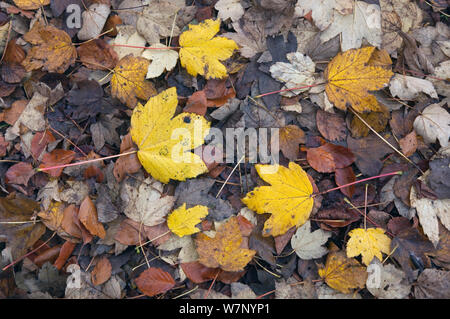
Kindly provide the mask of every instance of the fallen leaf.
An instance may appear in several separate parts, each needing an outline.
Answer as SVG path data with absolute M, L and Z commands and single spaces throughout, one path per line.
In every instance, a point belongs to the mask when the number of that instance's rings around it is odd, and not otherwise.
M 225 20 L 229 18 L 234 22 L 239 20 L 244 14 L 244 9 L 240 1 L 241 0 L 220 0 L 218 1 L 217 1 L 214 7 L 218 12 L 218 13 L 217 17 L 222 20 Z
M 21 185 L 28 186 L 29 179 L 33 176 L 36 172 L 30 163 L 25 162 L 22 162 L 15 164 L 9 168 L 6 172 L 5 177 L 6 177 L 5 182 L 9 184 L 17 184 Z
M 368 110 L 376 111 L 380 109 L 377 101 L 375 97 L 368 92 L 378 90 L 386 86 L 393 74 L 390 70 L 383 67 L 368 64 L 375 50 L 375 47 L 366 47 L 361 49 L 353 49 L 338 54 L 328 65 L 324 75 L 327 80 L 325 90 L 330 101 L 338 108 L 344 110 L 348 107 L 352 107 L 355 111 L 360 112 Z
M 7 247 L 11 248 L 12 257 L 14 260 L 22 256 L 28 248 L 32 247 L 37 240 L 45 233 L 45 226 L 40 223 L 32 223 L 33 213 L 39 209 L 38 203 L 30 199 L 18 196 L 16 197 L 10 196 L 0 198 L 0 241 L 7 242 Z M 9 222 L 26 222 L 28 223 L 12 224 Z
M 134 108 L 138 102 L 137 98 L 146 100 L 156 93 L 152 83 L 145 80 L 146 73 L 149 65 L 149 61 L 140 57 L 135 57 L 128 55 L 120 60 L 114 70 L 111 80 L 111 94 L 129 107 Z
M 38 9 L 42 7 L 50 4 L 50 0 L 14 0 L 15 5 L 17 5 L 20 9 L 27 10 L 34 10 Z
M 198 234 L 195 240 L 199 257 L 199 262 L 208 267 L 213 268 L 219 267 L 225 271 L 237 272 L 243 269 L 253 258 L 256 252 L 253 250 L 241 248 L 243 237 L 239 227 L 239 223 L 235 217 L 231 217 L 228 221 L 217 229 L 215 237 L 211 238 L 202 233 Z
M 433 143 L 437 140 L 439 141 L 442 147 L 447 147 L 449 144 L 450 132 L 449 128 L 450 124 L 450 113 L 443 108 L 437 104 L 432 104 L 427 107 L 423 110 L 421 115 L 417 116 L 414 122 L 414 129 L 418 135 L 421 135 L 426 143 Z
M 307 151 L 307 160 L 309 164 L 314 169 L 319 172 L 325 173 L 329 173 L 333 172 L 337 168 L 344 168 L 350 165 L 355 161 L 355 157 L 351 151 L 347 148 L 342 146 L 329 143 L 327 143 L 317 148 L 309 148 Z
M 356 182 L 356 177 L 353 170 L 351 166 L 347 166 L 349 167 L 341 168 L 336 168 L 335 171 L 335 181 L 338 186 L 341 186 Z M 348 186 L 341 188 L 340 187 L 340 191 L 351 199 L 353 196 L 355 192 L 355 185 L 350 185 L 352 186 Z
M 122 60 L 125 56 L 131 55 L 137 58 L 141 56 L 144 51 L 144 48 L 146 44 L 146 40 L 136 31 L 136 28 L 131 25 L 121 25 L 117 26 L 118 34 L 114 39 L 111 45 L 118 56 L 119 60 Z
M 78 216 L 80 221 L 93 236 L 97 236 L 101 238 L 104 238 L 106 234 L 102 223 L 99 222 L 96 208 L 94 204 L 91 199 L 87 196 L 83 201 L 80 206 L 80 208 Z
M 374 112 L 362 113 L 360 116 L 367 124 L 363 122 L 356 116 L 353 117 L 349 127 L 353 137 L 357 138 L 366 137 L 370 132 L 368 125 L 377 132 L 379 133 L 383 131 L 388 123 L 390 116 L 389 111 L 384 110 L 380 112 Z M 382 105 L 380 108 L 383 109 Z
M 396 268 L 391 264 L 387 264 L 383 265 L 378 259 L 373 259 L 367 270 L 369 274 L 366 284 L 367 290 L 375 297 L 381 299 L 403 299 L 407 297 L 411 290 L 411 285 L 407 282 L 406 277 L 404 272 Z
M 37 132 L 33 137 L 32 141 L 31 142 L 31 153 L 33 157 L 34 158 L 39 160 L 42 154 L 47 147 L 48 144 L 56 141 L 55 137 L 53 135 L 49 130 L 46 130 L 42 132 Z
M 89 40 L 98 37 L 101 33 L 108 17 L 111 11 L 109 2 L 108 4 L 101 3 L 92 3 L 82 14 L 82 19 L 83 23 L 81 28 L 77 34 L 79 40 Z
M 73 243 L 69 241 L 65 241 L 63 245 L 62 244 L 61 249 L 57 258 L 54 263 L 55 268 L 59 270 L 61 270 L 65 264 L 67 260 L 71 255 L 76 245 L 76 244 Z
M 132 174 L 137 173 L 140 169 L 142 167 L 136 154 L 129 154 L 131 155 L 122 156 L 118 158 L 114 164 L 114 168 L 113 172 L 114 176 L 119 183 L 125 178 L 127 174 Z M 132 141 L 131 134 L 129 133 L 123 137 L 120 146 L 120 153 L 123 153 L 132 151 L 137 150 L 136 147 Z
M 164 183 L 168 183 L 170 179 L 183 181 L 207 172 L 207 168 L 199 156 L 190 151 L 203 144 L 205 138 L 209 131 L 210 124 L 201 116 L 190 113 L 182 113 L 173 117 L 178 103 L 176 88 L 171 88 L 150 99 L 143 107 L 140 103 L 135 109 L 131 118 L 131 133 L 133 140 L 138 146 L 139 150 L 137 154 L 144 168 L 156 179 Z
M 157 50 L 147 49 L 144 52 L 141 56 L 151 61 L 148 67 L 148 71 L 146 75 L 147 79 L 151 78 L 155 78 L 161 75 L 165 71 L 170 71 L 176 66 L 178 59 L 178 52 L 169 49 L 165 50 L 160 49 L 167 47 L 164 45 L 159 43 L 155 43 L 149 48 L 158 48 Z
M 110 69 L 114 69 L 119 60 L 118 56 L 114 49 L 103 40 L 101 39 L 95 39 L 95 40 L 84 43 L 79 46 L 77 50 L 79 57 L 80 61 L 87 67 L 94 70 L 99 70 Z
M 163 194 L 163 184 L 151 178 L 148 178 L 143 181 L 138 181 L 132 178 L 128 178 L 121 186 L 120 196 L 124 205 L 123 213 L 129 218 L 145 226 L 153 226 L 163 223 L 167 214 L 171 211 L 175 201 L 175 197 Z
M 281 151 L 285 157 L 291 161 L 295 161 L 299 158 L 300 150 L 299 144 L 305 143 L 305 135 L 304 131 L 299 128 L 298 126 L 294 125 L 287 125 L 287 126 L 280 128 L 279 135 L 279 142 Z
M 319 109 L 316 114 L 316 118 L 317 128 L 323 137 L 331 141 L 342 141 L 346 139 L 347 135 L 347 128 L 343 116 L 339 114 L 335 113 L 330 113 Z
M 77 52 L 71 40 L 71 37 L 65 32 L 52 26 L 43 26 L 39 23 L 35 23 L 32 29 L 24 35 L 24 40 L 32 44 L 33 46 L 28 52 L 26 59 L 22 62 L 27 71 L 30 71 L 42 68 L 45 71 L 60 73 L 64 73 L 70 65 L 74 63 L 77 57 Z
M 381 10 L 379 4 L 369 4 L 363 1 L 354 1 L 350 14 L 342 14 L 338 12 L 334 13 L 332 22 L 327 29 L 322 32 L 321 36 L 322 43 L 329 40 L 340 34 L 341 40 L 341 48 L 342 52 L 352 49 L 357 49 L 361 47 L 364 38 L 371 46 L 380 47 L 382 42 L 381 19 Z M 349 10 L 343 13 L 348 13 Z
M 213 20 L 209 19 L 202 22 L 198 25 L 189 25 L 189 30 L 184 32 L 180 36 L 179 41 L 181 48 L 179 52 L 181 65 L 187 69 L 188 73 L 194 76 L 202 75 L 206 78 L 223 78 L 227 76 L 226 66 L 219 62 L 225 60 L 231 56 L 234 50 L 238 49 L 237 44 L 232 40 L 222 37 L 214 37 L 220 28 L 220 20 Z
M 42 164 L 38 168 L 44 168 L 67 164 L 71 162 L 75 157 L 75 152 L 68 150 L 56 149 L 51 152 L 44 154 L 42 160 Z M 57 168 L 44 171 L 48 174 L 53 177 L 59 177 L 64 169 L 62 168 Z
M 146 295 L 152 297 L 158 294 L 164 293 L 170 290 L 175 286 L 175 282 L 171 275 L 159 268 L 151 267 L 142 272 L 135 280 L 137 287 Z
M 332 288 L 337 290 L 345 294 L 351 293 L 353 289 L 364 288 L 367 277 L 366 268 L 362 266 L 353 258 L 347 258 L 343 252 L 339 251 L 329 253 L 326 262 L 325 267 L 317 269 L 319 276 L 324 279 L 325 283 Z
M 195 226 L 200 223 L 202 219 L 208 215 L 208 208 L 205 206 L 198 205 L 188 209 L 186 209 L 186 205 L 185 203 L 173 211 L 167 218 L 167 223 L 170 230 L 174 233 L 180 237 L 191 235 L 200 231 L 200 229 Z
M 62 224 L 64 213 L 65 205 L 59 202 L 51 202 L 51 203 L 48 209 L 40 212 L 39 211 L 38 215 L 42 220 L 46 227 L 53 231 L 58 231 L 62 230 Z
M 415 131 L 412 131 L 412 132 L 408 134 L 403 138 L 399 140 L 399 144 L 402 152 L 404 155 L 408 157 L 414 154 L 418 146 L 417 136 L 416 135 Z
M 108 258 L 106 257 L 102 257 L 95 266 L 91 273 L 91 280 L 93 284 L 93 285 L 97 286 L 102 284 L 109 280 L 111 276 L 112 267 L 110 262 Z
M 346 249 L 348 257 L 354 257 L 362 254 L 362 261 L 365 265 L 369 265 L 374 257 L 378 258 L 381 262 L 382 258 L 382 253 L 388 254 L 391 252 L 390 249 L 391 239 L 384 234 L 386 232 L 380 228 L 370 228 L 366 229 L 358 228 L 352 230 L 349 234 L 350 238 L 347 243 L 347 249 Z
M 313 192 L 313 188 L 306 172 L 298 165 L 291 161 L 288 168 L 282 166 L 268 165 L 255 165 L 256 170 L 261 178 L 271 185 L 258 187 L 246 195 L 242 201 L 251 209 L 255 211 L 259 214 L 272 213 L 271 217 L 265 222 L 263 233 L 264 236 L 275 236 L 282 235 L 294 226 L 298 227 L 304 224 L 309 217 L 313 207 L 314 200 L 311 196 Z
M 390 82 L 389 89 L 393 97 L 397 97 L 404 100 L 412 100 L 418 97 L 419 93 L 427 93 L 430 97 L 438 99 L 438 96 L 433 85 L 430 81 L 400 74 L 395 74 Z
M 450 299 L 450 272 L 442 270 L 434 269 L 425 269 L 418 278 L 417 283 L 414 290 L 415 297 L 418 299 Z
M 270 71 L 273 78 L 280 82 L 285 82 L 283 89 L 289 89 L 311 85 L 313 84 L 315 80 L 314 76 L 315 68 L 315 64 L 310 57 L 298 52 L 287 53 L 289 63 L 283 62 L 277 62 L 270 67 Z M 305 88 L 303 89 L 298 89 L 279 93 L 284 96 L 291 97 L 309 90 L 309 88 Z
M 315 221 L 319 223 L 320 227 L 326 230 L 331 230 L 335 228 L 345 227 L 354 222 L 359 220 L 362 216 L 354 210 L 348 209 L 340 205 L 332 208 L 321 210 L 315 215 Z
M 323 246 L 328 240 L 331 236 L 331 233 L 324 231 L 320 229 L 311 232 L 311 226 L 310 221 L 308 221 L 297 229 L 296 233 L 292 236 L 291 241 L 291 245 L 294 250 L 299 257 L 304 260 L 314 259 L 319 258 L 326 254 L 327 254 L 328 250 Z

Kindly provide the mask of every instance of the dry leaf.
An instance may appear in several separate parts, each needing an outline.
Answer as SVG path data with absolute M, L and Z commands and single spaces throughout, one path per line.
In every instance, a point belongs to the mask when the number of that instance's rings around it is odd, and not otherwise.
M 362 266 L 353 258 L 347 258 L 343 252 L 339 251 L 329 253 L 326 262 L 325 267 L 318 269 L 319 276 L 324 279 L 328 286 L 345 294 L 351 293 L 353 289 L 364 288 L 367 277 L 366 268 Z
M 158 294 L 166 292 L 175 286 L 175 282 L 171 275 L 164 271 L 159 268 L 150 267 L 142 272 L 135 280 L 137 287 L 146 295 L 152 297 Z
M 437 93 L 433 85 L 433 83 L 427 80 L 405 75 L 399 74 L 395 74 L 391 80 L 389 85 L 389 89 L 393 97 L 397 97 L 404 100 L 412 100 L 416 98 L 421 92 L 425 93 L 431 97 L 437 99 L 438 97 Z
M 106 234 L 102 223 L 99 222 L 96 208 L 94 204 L 91 199 L 87 196 L 83 201 L 80 206 L 78 217 L 80 221 L 93 236 L 97 236 L 101 238 L 104 238 Z
M 110 5 L 109 3 L 105 4 L 101 3 L 94 3 L 88 7 L 87 10 L 83 11 L 82 16 L 83 25 L 77 34 L 79 40 L 89 40 L 98 37 L 101 33 L 108 17 L 111 12 Z
M 450 131 L 450 113 L 438 104 L 433 104 L 426 107 L 422 112 L 422 114 L 417 117 L 414 122 L 414 128 L 417 134 L 422 136 L 426 143 L 434 143 L 437 139 L 440 143 L 442 147 L 446 147 L 449 145 Z
M 111 79 L 111 94 L 129 107 L 134 108 L 138 102 L 136 98 L 146 100 L 156 93 L 156 91 L 152 83 L 145 80 L 149 64 L 149 61 L 143 58 L 135 57 L 128 55 L 119 61 L 117 65 L 114 69 L 114 73 Z
M 291 241 L 291 245 L 294 250 L 299 257 L 304 260 L 314 259 L 319 258 L 326 254 L 327 254 L 328 250 L 322 246 L 327 242 L 329 237 L 331 237 L 331 233 L 324 231 L 320 229 L 311 232 L 311 225 L 309 220 L 306 223 L 297 229 L 296 233 L 292 236 Z
M 26 10 L 34 10 L 38 9 L 42 7 L 50 4 L 50 0 L 14 0 L 14 4 L 21 9 Z
M 173 69 L 176 65 L 178 60 L 178 52 L 169 49 L 165 50 L 161 50 L 161 48 L 165 48 L 166 46 L 160 43 L 156 43 L 151 46 L 151 48 L 159 48 L 156 50 L 148 49 L 144 51 L 144 52 L 141 56 L 151 61 L 150 66 L 149 64 L 148 71 L 146 77 L 147 79 L 152 78 L 158 77 L 165 71 L 169 71 Z
M 257 251 L 243 248 L 241 246 L 243 242 L 243 237 L 236 217 L 231 217 L 228 221 L 217 229 L 215 237 L 211 238 L 203 233 L 200 233 L 195 240 L 199 257 L 199 262 L 208 267 L 215 268 L 219 267 L 225 271 L 237 272 L 243 269 L 252 259 Z
M 374 66 L 369 63 L 372 56 L 375 51 L 375 47 L 366 47 L 358 50 L 355 49 L 340 53 L 329 63 L 325 72 L 325 77 L 327 80 L 326 93 L 330 101 L 338 108 L 344 110 L 348 107 L 352 107 L 355 111 L 362 112 L 367 110 L 378 111 L 380 107 L 375 97 L 368 92 L 378 90 L 386 86 L 393 74 L 390 70 L 380 66 Z
M 261 178 L 271 185 L 258 187 L 246 195 L 242 201 L 251 209 L 260 214 L 271 213 L 271 217 L 265 222 L 263 236 L 276 236 L 281 235 L 288 231 L 293 226 L 299 227 L 305 223 L 309 216 L 313 207 L 314 201 L 311 196 L 313 192 L 313 188 L 306 172 L 298 165 L 291 161 L 288 168 L 282 166 L 272 165 L 255 165 L 256 170 Z
M 234 22 L 239 20 L 244 14 L 244 9 L 240 1 L 241 0 L 220 0 L 218 1 L 217 1 L 214 7 L 214 8 L 219 11 L 217 17 L 222 20 L 225 20 L 229 18 Z
M 102 284 L 109 280 L 111 276 L 112 266 L 108 258 L 106 257 L 102 257 L 98 262 L 94 268 L 91 273 L 91 278 L 93 285 L 97 286 Z
M 74 63 L 77 57 L 77 52 L 71 40 L 71 37 L 65 32 L 52 26 L 43 26 L 39 23 L 35 23 L 32 29 L 24 35 L 24 40 L 32 44 L 33 46 L 28 52 L 26 59 L 22 62 L 27 71 L 30 71 L 42 68 L 45 71 L 61 73 L 64 73 L 70 65 Z

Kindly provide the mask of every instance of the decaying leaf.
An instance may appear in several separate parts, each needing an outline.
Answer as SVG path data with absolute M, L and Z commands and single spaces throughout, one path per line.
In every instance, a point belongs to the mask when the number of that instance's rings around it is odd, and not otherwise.
M 181 113 L 173 118 L 178 102 L 176 88 L 170 88 L 149 100 L 144 106 L 140 104 L 134 109 L 131 121 L 131 133 L 133 140 L 139 148 L 138 157 L 145 169 L 156 179 L 164 183 L 168 183 L 170 179 L 183 181 L 208 171 L 206 166 L 198 155 L 191 152 L 191 150 L 203 144 L 205 138 L 209 131 L 210 124 L 201 116 L 190 113 Z
M 176 209 L 168 216 L 167 221 L 168 226 L 171 231 L 180 237 L 193 234 L 198 232 L 201 230 L 194 226 L 200 223 L 202 219 L 208 215 L 208 208 L 205 206 L 198 205 L 188 209 L 186 209 L 186 203 Z
M 353 289 L 364 288 L 367 277 L 366 268 L 362 266 L 353 258 L 347 258 L 343 252 L 339 251 L 329 253 L 326 262 L 325 267 L 318 269 L 319 276 L 324 279 L 328 286 L 345 294 L 351 293 Z
M 449 145 L 450 131 L 450 113 L 446 110 L 437 104 L 432 104 L 425 108 L 422 112 L 422 114 L 417 117 L 414 122 L 414 128 L 417 134 L 422 136 L 426 143 L 433 143 L 437 140 L 440 142 L 441 146 L 446 147 Z
M 393 74 L 389 69 L 380 66 L 376 66 L 370 63 L 372 56 L 375 51 L 375 47 L 366 47 L 361 49 L 352 49 L 339 54 L 329 63 L 325 72 L 327 83 L 325 90 L 330 101 L 338 108 L 344 110 L 348 107 L 352 107 L 355 111 L 362 112 L 367 110 L 378 111 L 380 107 L 375 97 L 368 92 L 378 90 L 386 86 Z
M 36 23 L 30 31 L 24 35 L 24 39 L 33 45 L 33 46 L 28 53 L 26 59 L 22 62 L 27 71 L 35 70 L 41 68 L 45 71 L 61 73 L 65 72 L 70 65 L 74 63 L 77 56 L 77 52 L 71 40 L 71 37 L 65 32 L 52 26 L 43 26 L 39 23 Z
M 282 166 L 272 165 L 255 165 L 256 169 L 260 177 L 271 185 L 258 187 L 248 194 L 242 201 L 251 209 L 260 214 L 271 213 L 271 217 L 265 222 L 263 233 L 264 236 L 276 236 L 281 235 L 288 231 L 293 226 L 299 227 L 305 223 L 309 216 L 313 207 L 314 201 L 311 196 L 313 192 L 313 188 L 305 171 L 298 165 L 291 161 L 288 168 Z
M 319 258 L 326 254 L 329 251 L 323 246 L 327 241 L 330 236 L 331 238 L 331 233 L 324 231 L 320 229 L 311 232 L 311 226 L 310 221 L 308 221 L 297 229 L 296 233 L 292 236 L 291 241 L 291 245 L 292 247 L 300 258 L 305 260 Z
M 151 46 L 159 50 L 153 50 L 149 49 L 144 51 L 144 52 L 141 56 L 151 61 L 149 65 L 148 70 L 146 77 L 147 79 L 152 78 L 158 77 L 165 71 L 169 71 L 173 69 L 176 65 L 178 60 L 178 54 L 176 51 L 168 49 L 166 50 L 162 50 L 160 49 L 167 47 L 162 44 L 158 43 Z
M 175 286 L 175 282 L 171 275 L 159 268 L 152 267 L 145 270 L 135 280 L 136 284 L 141 291 L 146 295 L 151 297 L 161 293 L 165 293 L 166 292 Z
M 42 7 L 50 4 L 50 0 L 14 0 L 15 5 L 17 5 L 20 9 L 27 10 L 33 10 L 38 9 Z
M 189 30 L 181 34 L 179 41 L 181 48 L 179 52 L 181 65 L 187 69 L 188 73 L 194 76 L 198 74 L 205 76 L 207 78 L 223 78 L 227 76 L 227 71 L 225 66 L 220 62 L 229 58 L 238 47 L 234 41 L 223 37 L 215 37 L 220 28 L 220 20 L 214 20 L 208 19 L 197 25 L 189 25 Z
M 369 274 L 366 284 L 367 288 L 372 295 L 380 299 L 405 299 L 409 294 L 412 286 L 407 282 L 405 273 L 403 271 L 396 268 L 391 264 L 383 265 L 378 259 L 374 258 L 366 270 L 370 273 Z
M 149 65 L 149 60 L 142 58 L 128 55 L 120 60 L 116 67 L 114 68 L 114 72 L 111 81 L 111 94 L 129 107 L 134 108 L 138 102 L 138 98 L 143 100 L 147 100 L 156 93 L 156 92 L 151 82 L 146 81 L 145 79 Z
M 200 233 L 195 240 L 199 257 L 199 262 L 208 267 L 215 268 L 219 267 L 225 271 L 229 271 L 236 272 L 242 270 L 252 259 L 257 251 L 244 248 L 242 248 L 243 238 L 238 221 L 236 217 L 231 217 L 227 222 L 218 228 L 214 238 L 209 237 L 203 233 Z
M 362 254 L 362 262 L 368 266 L 374 257 L 375 257 L 382 261 L 382 253 L 389 254 L 391 241 L 389 237 L 384 234 L 384 230 L 380 228 L 371 228 L 365 229 L 360 228 L 354 229 L 349 233 L 350 238 L 347 243 L 347 257 L 354 257 Z

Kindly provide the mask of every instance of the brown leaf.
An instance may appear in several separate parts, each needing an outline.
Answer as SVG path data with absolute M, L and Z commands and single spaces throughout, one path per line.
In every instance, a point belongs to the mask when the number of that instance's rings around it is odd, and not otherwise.
M 299 144 L 305 143 L 305 135 L 303 131 L 298 126 L 294 125 L 288 125 L 281 128 L 279 132 L 279 139 L 280 147 L 281 151 L 285 157 L 291 161 L 298 160 L 300 151 Z
M 110 15 L 107 20 L 104 27 L 103 32 L 105 32 L 111 29 L 114 29 L 106 34 L 106 35 L 110 37 L 114 37 L 117 36 L 118 32 L 116 27 L 117 25 L 121 25 L 123 22 L 121 18 L 117 15 Z
M 351 166 L 347 166 L 349 167 L 341 168 L 336 168 L 335 173 L 335 181 L 338 186 L 342 186 L 356 181 L 356 177 Z M 355 185 L 351 185 L 340 189 L 340 191 L 351 199 L 353 196 L 355 192 Z
M 297 228 L 295 227 L 291 227 L 285 234 L 278 236 L 274 237 L 275 244 L 275 248 L 278 255 L 280 255 L 284 249 L 288 242 L 290 242 L 291 238 L 294 234 L 295 233 Z
M 360 116 L 362 118 L 377 132 L 382 132 L 385 128 L 388 122 L 390 115 L 388 111 L 383 112 L 377 112 L 361 113 Z M 354 116 L 351 122 L 349 127 L 353 137 L 358 138 L 365 137 L 371 132 L 367 125 L 362 122 L 357 116 Z
M 186 105 L 183 110 L 183 112 L 194 113 L 203 116 L 206 114 L 207 108 L 207 101 L 204 89 L 203 91 L 199 91 L 195 92 L 191 95 L 186 103 Z
M 32 223 L 33 213 L 39 209 L 39 203 L 27 198 L 11 195 L 11 196 L 0 198 L 0 241 L 7 242 L 8 247 L 11 247 L 13 259 L 16 259 L 22 256 L 28 248 L 32 247 L 37 240 L 45 233 L 45 226 L 41 223 Z M 15 224 L 11 224 L 7 222 L 31 222 L 29 223 Z
M 27 100 L 19 100 L 14 102 L 13 102 L 10 108 L 6 109 L 3 113 L 4 114 L 3 121 L 4 121 L 12 126 L 13 126 L 22 113 L 23 111 L 26 107 L 29 101 Z
M 117 232 L 114 237 L 115 240 L 124 245 L 138 245 L 139 243 L 139 223 L 136 222 L 130 219 L 124 219 L 121 223 L 119 228 Z M 145 235 L 141 233 L 141 242 L 144 242 Z
M 20 83 L 25 76 L 26 72 L 22 65 L 21 65 L 17 63 L 3 63 L 1 69 L 1 77 L 5 82 L 13 84 Z
M 99 261 L 94 268 L 91 273 L 91 277 L 92 283 L 96 286 L 100 285 L 106 282 L 111 276 L 112 266 L 108 258 L 104 257 L 99 260 Z
M 93 236 L 97 236 L 101 238 L 104 238 L 106 234 L 103 224 L 98 221 L 98 217 L 96 208 L 94 204 L 88 195 L 83 201 L 80 206 L 79 214 L 78 215 L 80 221 Z
M 314 220 L 319 223 L 320 227 L 325 230 L 333 230 L 334 228 L 338 228 L 347 226 L 352 223 L 359 220 L 362 216 L 354 210 L 348 209 L 340 205 L 335 206 L 337 207 L 321 210 L 317 213 Z
M 77 57 L 77 52 L 71 41 L 71 37 L 65 32 L 53 26 L 42 26 L 38 21 L 29 32 L 24 35 L 24 40 L 32 44 L 33 46 L 28 52 L 26 59 L 22 62 L 27 71 L 30 71 L 42 68 L 45 71 L 60 73 L 64 73 L 70 65 L 74 63 Z
M 337 168 L 342 168 L 346 167 L 350 165 L 355 161 L 355 157 L 349 149 L 345 147 L 329 143 L 327 143 L 317 148 L 309 148 L 307 151 L 307 160 L 312 168 L 319 172 L 325 173 L 329 173 L 333 172 Z
M 56 149 L 51 152 L 44 154 L 42 160 L 42 164 L 38 168 L 44 168 L 67 164 L 71 162 L 75 157 L 75 152 L 68 150 Z M 62 168 L 57 168 L 44 171 L 53 177 L 59 177 L 64 169 Z
M 40 252 L 33 260 L 34 264 L 35 264 L 40 268 L 41 266 L 47 262 L 53 263 L 57 258 L 59 254 L 61 249 L 61 245 L 57 245 Z
M 34 159 L 39 159 L 42 153 L 46 148 L 46 146 L 50 143 L 54 142 L 56 140 L 52 133 L 48 130 L 46 130 L 42 132 L 37 132 L 33 137 L 33 138 L 31 142 L 31 153 Z
M 132 154 L 128 155 L 119 157 L 117 161 L 115 162 L 114 167 L 113 173 L 117 181 L 121 182 L 127 174 L 133 174 L 138 172 L 142 166 L 136 154 Z M 135 150 L 137 150 L 137 148 L 133 142 L 130 133 L 129 133 L 123 137 L 120 148 L 120 153 L 123 153 Z
M 326 112 L 320 109 L 319 109 L 316 114 L 317 127 L 322 136 L 327 139 L 331 141 L 344 141 L 347 135 L 347 129 L 345 121 L 341 114 L 333 113 Z
M 152 226 L 144 226 L 144 229 L 146 236 L 151 242 L 154 246 L 158 246 L 161 245 L 171 238 L 171 233 L 167 225 L 167 222 L 165 222 L 160 224 Z
M 10 167 L 6 173 L 6 183 L 17 184 L 27 186 L 28 184 L 29 179 L 36 173 L 34 169 L 30 163 L 22 162 L 20 162 Z
M 17 39 L 13 39 L 11 40 L 10 40 L 7 46 L 5 51 L 3 61 L 9 63 L 18 63 L 20 64 L 25 59 L 26 55 L 25 51 L 23 50 L 21 46 L 16 43 Z
M 104 40 L 100 39 L 95 39 L 95 40 L 87 42 L 78 47 L 77 51 L 81 62 L 88 68 L 96 70 L 102 70 L 113 69 L 116 65 L 119 59 L 117 54 L 111 46 L 107 44 Z
M 416 151 L 418 144 L 417 137 L 415 131 L 412 131 L 403 138 L 399 140 L 399 144 L 402 152 L 404 155 L 408 157 L 412 155 Z
M 387 225 L 389 231 L 395 235 L 397 235 L 403 231 L 407 231 L 409 228 L 413 228 L 411 223 L 407 218 L 403 217 L 395 217 L 391 219 L 390 219 Z
M 146 295 L 151 297 L 161 293 L 165 293 L 166 292 L 175 286 L 175 282 L 171 275 L 164 271 L 159 268 L 150 267 L 141 273 L 138 278 L 135 279 L 136 284 L 140 291 L 141 291 Z
M 218 268 L 211 268 L 203 265 L 197 261 L 194 262 L 184 263 L 183 262 L 180 266 L 187 277 L 189 279 L 193 282 L 197 284 L 205 282 L 213 279 L 216 275 L 219 270 Z
M 70 257 L 76 245 L 76 244 L 73 243 L 69 241 L 65 241 L 63 245 L 62 245 L 57 258 L 55 262 L 54 261 L 54 266 L 59 270 L 61 270 L 69 257 Z
M 2 157 L 6 155 L 7 148 L 9 144 L 9 142 L 5 141 L 4 135 L 0 134 L 0 157 Z
M 83 230 L 79 221 L 78 216 L 78 210 L 75 205 L 71 204 L 64 209 L 63 214 L 63 218 L 61 224 L 61 226 L 66 233 L 73 237 L 76 242 L 78 239 L 82 239 L 85 244 L 90 242 L 94 237 L 88 232 Z

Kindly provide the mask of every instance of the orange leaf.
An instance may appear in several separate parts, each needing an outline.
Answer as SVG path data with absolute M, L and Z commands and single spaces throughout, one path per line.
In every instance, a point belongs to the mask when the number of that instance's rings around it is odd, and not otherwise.
M 330 143 L 327 143 L 317 148 L 311 148 L 307 150 L 307 160 L 311 167 L 317 171 L 323 173 L 329 173 L 333 172 L 337 168 L 343 168 L 349 166 L 356 160 L 353 154 L 348 148 Z
M 91 277 L 92 283 L 96 286 L 100 285 L 106 282 L 111 276 L 112 266 L 108 258 L 104 257 L 96 264 L 96 265 L 92 272 L 91 273 Z
M 170 274 L 158 268 L 151 267 L 142 272 L 139 276 L 135 281 L 138 288 L 146 295 L 151 297 L 161 293 L 165 293 L 176 285 L 174 280 Z
M 80 221 L 92 235 L 97 236 L 101 238 L 104 238 L 106 234 L 103 224 L 98 221 L 98 217 L 96 208 L 94 204 L 91 199 L 87 196 L 80 205 L 79 216 L 78 216 Z
M 49 167 L 66 164 L 70 163 L 75 157 L 75 152 L 68 150 L 56 149 L 51 152 L 47 153 L 43 156 L 42 163 L 38 168 L 44 168 Z M 52 169 L 44 171 L 53 177 L 59 177 L 64 169 L 62 168 L 55 168 L 57 169 Z

